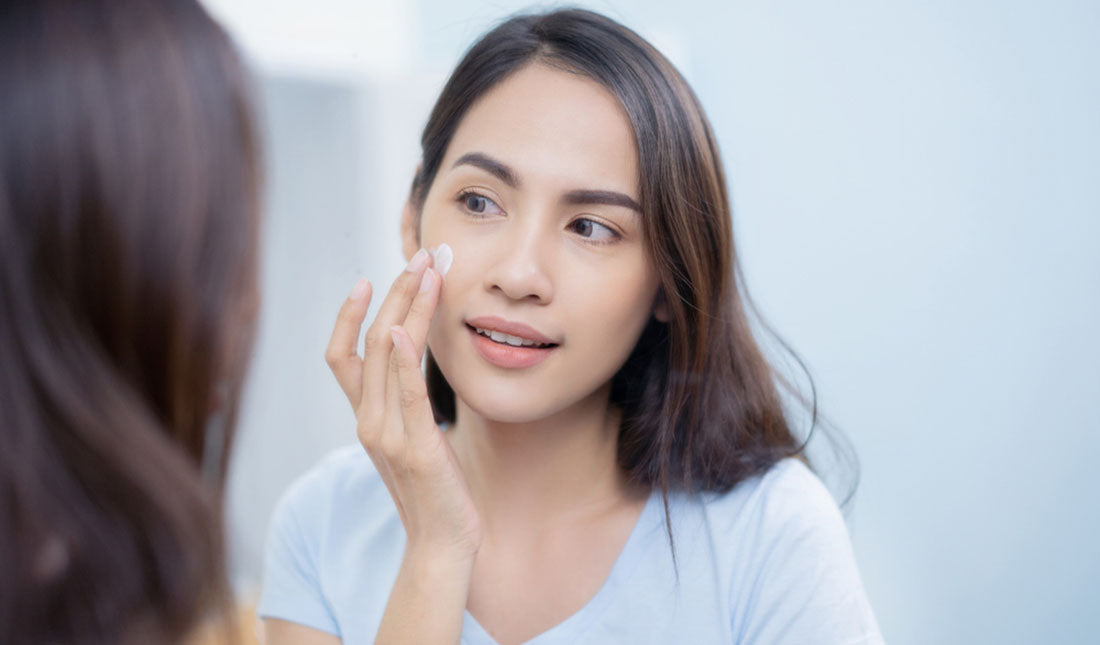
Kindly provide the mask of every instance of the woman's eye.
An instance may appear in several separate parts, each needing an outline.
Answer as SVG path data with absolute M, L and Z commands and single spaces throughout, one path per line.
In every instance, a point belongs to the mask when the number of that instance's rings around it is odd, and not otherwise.
M 489 198 L 477 193 L 469 192 L 459 195 L 459 200 L 468 212 L 479 215 L 500 212 L 499 206 Z
M 585 238 L 592 241 L 601 242 L 609 242 L 613 241 L 619 237 L 617 233 L 607 226 L 586 218 L 582 218 L 573 221 L 570 226 L 573 231 Z

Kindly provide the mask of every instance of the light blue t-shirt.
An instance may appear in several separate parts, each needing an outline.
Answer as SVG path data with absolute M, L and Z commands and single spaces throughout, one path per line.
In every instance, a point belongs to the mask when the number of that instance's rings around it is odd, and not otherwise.
M 673 493 L 669 499 L 679 574 L 677 581 L 665 526 L 661 492 L 653 492 L 603 586 L 581 610 L 528 642 L 535 645 L 572 644 L 771 644 L 859 645 L 883 642 L 864 592 L 845 524 L 832 497 L 813 473 L 800 461 L 789 459 L 721 495 L 710 493 L 695 497 Z M 368 456 L 358 444 L 334 452 L 293 484 L 278 505 L 268 537 L 264 583 L 258 611 L 261 616 L 284 619 L 340 636 L 346 645 L 373 643 L 403 556 L 405 533 L 394 503 Z M 490 634 L 466 611 L 461 642 L 470 645 L 496 645 Z

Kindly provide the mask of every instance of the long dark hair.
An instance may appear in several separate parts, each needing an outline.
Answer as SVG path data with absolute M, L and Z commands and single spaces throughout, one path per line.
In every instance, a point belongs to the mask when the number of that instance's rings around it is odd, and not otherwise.
M 752 310 L 733 242 L 731 209 L 717 143 L 701 105 L 684 79 L 670 62 L 636 33 L 608 18 L 586 10 L 560 10 L 544 14 L 514 16 L 485 35 L 465 55 L 446 84 L 422 133 L 422 163 L 412 185 L 410 201 L 421 208 L 459 122 L 476 99 L 524 65 L 542 64 L 581 74 L 602 84 L 618 98 L 632 125 L 638 150 L 643 224 L 648 254 L 661 279 L 660 290 L 670 313 L 667 324 L 651 319 L 629 358 L 612 381 L 611 401 L 623 411 L 618 446 L 618 462 L 634 482 L 661 489 L 666 499 L 669 489 L 725 492 L 742 480 L 761 473 L 785 457 L 798 456 L 809 463 L 804 451 L 808 436 L 798 440 L 778 387 L 791 381 L 772 367 L 755 339 L 747 310 Z M 438 421 L 454 422 L 455 394 L 429 352 L 428 359 L 429 392 Z M 817 420 L 816 398 L 812 390 L 805 398 L 792 386 L 793 401 L 805 403 L 812 420 L 810 434 Z
M 256 278 L 259 166 L 248 84 L 230 40 L 194 0 L 13 0 L 0 9 L 0 509 L 0 640 L 6 643 L 141 643 L 178 641 L 228 602 L 220 508 L 221 491 L 258 302 Z

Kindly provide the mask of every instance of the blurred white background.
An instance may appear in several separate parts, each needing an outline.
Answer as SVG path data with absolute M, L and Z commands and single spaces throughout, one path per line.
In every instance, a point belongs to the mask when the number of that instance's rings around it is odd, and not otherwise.
M 750 288 L 767 316 L 811 365 L 826 413 L 846 432 L 862 459 L 862 481 L 850 515 L 850 527 L 868 593 L 889 643 L 1088 643 L 1100 637 L 1100 333 L 1100 2 L 1064 0 L 1041 3 L 1007 0 L 714 2 L 581 2 L 618 19 L 655 43 L 679 66 L 700 96 L 719 138 L 732 190 L 736 233 Z M 336 310 L 359 275 L 385 287 L 401 268 L 397 219 L 417 160 L 419 131 L 447 74 L 476 36 L 526 3 L 428 0 L 206 0 L 237 40 L 255 69 L 267 136 L 268 172 L 263 319 L 230 485 L 234 577 L 242 593 L 253 594 L 260 580 L 263 538 L 273 505 L 290 481 L 332 448 L 355 440 L 353 415 L 322 359 Z

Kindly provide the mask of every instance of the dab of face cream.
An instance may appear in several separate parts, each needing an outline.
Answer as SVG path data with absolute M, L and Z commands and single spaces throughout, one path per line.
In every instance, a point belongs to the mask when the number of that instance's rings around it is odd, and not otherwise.
M 435 269 L 441 276 L 445 276 L 449 270 L 453 262 L 454 256 L 452 249 L 448 244 L 443 243 L 436 247 L 430 247 L 429 251 L 433 257 L 434 261 L 433 265 Z

